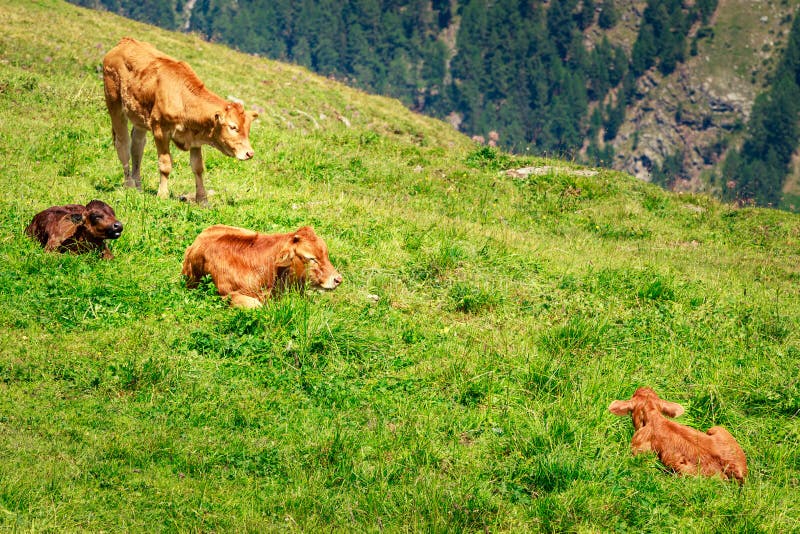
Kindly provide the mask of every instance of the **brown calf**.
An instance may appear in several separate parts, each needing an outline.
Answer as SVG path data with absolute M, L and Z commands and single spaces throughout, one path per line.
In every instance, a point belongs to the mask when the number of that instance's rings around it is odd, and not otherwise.
M 252 158 L 254 153 L 249 140 L 250 126 L 257 113 L 244 110 L 242 104 L 225 100 L 208 90 L 189 65 L 171 58 L 149 44 L 125 37 L 103 59 L 103 70 L 105 101 L 111 118 L 114 144 L 123 168 L 126 186 L 141 189 L 140 167 L 147 131 L 152 131 L 157 151 L 160 176 L 158 196 L 165 199 L 169 196 L 168 178 L 172 168 L 170 140 L 180 149 L 189 151 L 191 167 L 195 175 L 196 188 L 195 201 L 201 204 L 207 203 L 207 195 L 203 182 L 204 166 L 202 152 L 202 145 L 211 145 L 227 156 L 243 160 Z M 130 135 L 126 127 L 129 119 L 133 126 Z
M 217 225 L 205 229 L 186 250 L 182 273 L 187 278 L 187 287 L 194 288 L 205 275 L 210 275 L 220 295 L 224 298 L 229 297 L 232 306 L 250 308 L 259 307 L 276 287 L 290 285 L 304 286 L 307 281 L 314 288 L 333 291 L 342 281 L 342 277 L 331 264 L 325 242 L 317 236 L 311 227 L 305 226 L 292 233 L 269 235 L 245 229 L 222 225 Z
M 123 230 L 123 224 L 118 221 L 112 208 L 101 200 L 93 200 L 85 206 L 73 204 L 61 206 L 53 206 L 35 215 L 33 219 L 25 231 L 27 235 L 38 240 L 47 251 L 72 252 L 78 253 L 101 249 L 103 258 L 110 260 L 113 256 L 105 240 L 118 238 Z
M 619 416 L 631 415 L 635 430 L 631 445 L 633 454 L 649 451 L 654 451 L 665 466 L 679 473 L 683 474 L 712 476 L 718 474 L 725 480 L 732 476 L 741 484 L 747 474 L 746 458 L 744 452 L 729 432 L 721 426 L 712 427 L 705 433 L 677 423 L 663 416 L 677 417 L 685 411 L 679 404 L 661 400 L 651 388 L 642 387 L 637 389 L 632 398 L 626 401 L 616 400 L 609 405 L 609 412 Z

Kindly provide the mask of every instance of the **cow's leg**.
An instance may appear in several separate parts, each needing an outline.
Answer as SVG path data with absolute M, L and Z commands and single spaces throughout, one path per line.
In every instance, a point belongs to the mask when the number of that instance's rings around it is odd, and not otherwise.
M 110 260 L 114 258 L 114 256 L 109 247 L 107 243 L 103 242 L 102 247 L 101 258 L 106 260 Z
M 257 298 L 251 293 L 251 295 L 246 295 L 241 291 L 242 287 L 248 287 L 248 284 L 242 285 L 239 279 L 238 283 L 233 281 L 228 274 L 222 273 L 222 276 L 214 276 L 214 282 L 219 295 L 224 299 L 229 299 L 230 305 L 235 307 L 248 308 L 256 308 L 261 306 L 261 300 Z
M 141 164 L 146 138 L 147 130 L 138 128 L 134 126 L 131 132 L 131 136 L 132 140 L 130 152 L 132 161 L 131 160 L 132 167 L 131 171 L 132 179 L 137 189 L 141 189 Z
M 172 169 L 172 164 L 171 155 L 169 150 L 170 136 L 164 134 L 160 127 L 153 127 L 153 134 L 158 156 L 158 164 L 160 175 L 160 179 L 157 196 L 160 198 L 169 198 L 168 179 Z
M 635 455 L 653 450 L 651 440 L 651 433 L 648 429 L 651 427 L 645 426 L 636 431 L 632 437 L 631 446 L 632 455 Z
M 716 452 L 721 462 L 723 479 L 732 476 L 742 483 L 747 473 L 746 458 L 741 448 L 732 435 L 723 427 L 716 426 L 709 429 L 707 433 L 711 438 L 715 445 Z
M 127 187 L 137 187 L 133 179 L 132 179 L 130 167 L 131 147 L 131 138 L 127 128 L 127 120 L 120 106 L 109 106 L 109 111 L 112 122 L 112 134 L 115 147 L 119 159 L 123 167 L 124 177 L 124 185 Z
M 243 308 L 249 308 L 249 309 L 262 307 L 262 303 L 259 299 L 242 294 L 237 292 L 234 292 L 227 295 L 230 299 L 230 305 L 234 307 Z
M 693 476 L 701 475 L 710 476 L 717 474 L 722 475 L 719 471 L 711 466 L 705 466 L 698 460 L 693 462 L 686 459 L 670 464 L 665 463 L 666 466 L 672 469 L 677 473 L 682 475 Z M 722 478 L 728 478 L 724 476 L 724 474 Z
M 195 176 L 196 188 L 195 201 L 200 205 L 207 205 L 207 194 L 203 182 L 204 164 L 201 147 L 192 147 L 190 150 L 190 164 Z
M 61 245 L 64 240 L 64 238 L 60 236 L 56 235 L 51 235 L 48 240 L 44 247 L 44 250 L 50 252 L 56 251 Z

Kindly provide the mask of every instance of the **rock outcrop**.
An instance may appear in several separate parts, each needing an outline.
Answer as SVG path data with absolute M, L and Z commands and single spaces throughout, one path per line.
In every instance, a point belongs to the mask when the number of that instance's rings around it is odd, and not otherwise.
M 707 178 L 724 158 L 729 147 L 740 146 L 755 96 L 764 91 L 787 38 L 794 7 L 776 0 L 720 0 L 716 12 L 703 31 L 704 36 L 695 42 L 696 55 L 688 54 L 688 48 L 701 28 L 699 24 L 691 31 L 688 39 L 686 60 L 666 77 L 654 67 L 637 81 L 637 98 L 627 106 L 625 120 L 612 144 L 615 152 L 614 168 L 628 172 L 644 180 L 650 180 L 654 165 L 662 165 L 666 158 L 677 155 L 682 157 L 685 175 L 673 178 L 674 188 L 682 190 L 703 190 L 709 187 Z M 617 7 L 624 16 L 618 30 L 609 32 L 610 37 L 630 51 L 637 33 L 645 2 L 634 0 L 617 0 Z

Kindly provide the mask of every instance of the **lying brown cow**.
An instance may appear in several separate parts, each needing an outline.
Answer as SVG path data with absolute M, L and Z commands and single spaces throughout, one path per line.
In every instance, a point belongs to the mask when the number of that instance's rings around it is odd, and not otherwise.
M 241 104 L 227 101 L 208 90 L 189 65 L 167 56 L 149 44 L 126 37 L 104 57 L 103 67 L 105 100 L 111 118 L 114 144 L 123 167 L 126 186 L 141 189 L 140 167 L 147 131 L 152 131 L 157 151 L 160 176 L 158 196 L 165 199 L 169 196 L 168 178 L 172 168 L 170 140 L 181 150 L 189 150 L 191 167 L 195 175 L 196 186 L 195 201 L 202 204 L 208 200 L 203 181 L 204 168 L 202 146 L 207 144 L 213 146 L 228 156 L 243 160 L 252 158 L 254 153 L 249 140 L 250 126 L 257 113 L 250 111 L 245 112 Z M 127 129 L 128 119 L 133 123 L 131 135 Z
M 211 275 L 219 294 L 224 298 L 230 297 L 230 302 L 233 306 L 249 308 L 259 307 L 276 287 L 290 285 L 304 286 L 307 281 L 316 289 L 333 290 L 342 282 L 342 277 L 331 264 L 325 242 L 317 236 L 311 227 L 305 226 L 292 233 L 270 235 L 231 226 L 215 225 L 204 230 L 186 250 L 182 272 L 186 278 L 188 287 L 195 288 L 205 275 Z
M 35 215 L 25 232 L 40 242 L 47 251 L 72 252 L 78 253 L 101 249 L 103 258 L 110 260 L 113 256 L 105 240 L 119 238 L 123 230 L 123 224 L 118 221 L 112 208 L 101 200 L 94 200 L 85 206 L 74 204 L 51 207 Z
M 679 417 L 684 411 L 683 407 L 675 403 L 661 400 L 651 388 L 643 387 L 636 390 L 632 398 L 626 401 L 616 400 L 608 407 L 611 413 L 621 416 L 631 414 L 635 430 L 631 445 L 633 454 L 649 451 L 654 451 L 665 466 L 679 473 L 694 475 L 701 474 L 707 476 L 718 474 L 726 481 L 731 475 L 741 484 L 747 474 L 746 458 L 744 452 L 730 433 L 721 426 L 711 427 L 706 434 L 663 417 Z

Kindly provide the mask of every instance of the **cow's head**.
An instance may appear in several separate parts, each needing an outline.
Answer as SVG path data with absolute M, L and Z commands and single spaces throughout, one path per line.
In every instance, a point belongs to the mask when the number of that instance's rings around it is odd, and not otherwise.
M 246 160 L 252 158 L 254 154 L 249 138 L 250 128 L 253 120 L 258 117 L 258 113 L 253 111 L 245 111 L 241 103 L 228 102 L 225 107 L 215 113 L 215 126 L 212 136 L 212 142 L 213 146 L 229 157 L 235 157 L 240 160 Z
M 121 222 L 117 220 L 113 209 L 107 204 L 99 200 L 93 200 L 85 206 L 85 211 L 81 214 L 83 227 L 90 236 L 99 239 L 117 239 L 121 234 L 123 230 L 123 226 Z
M 653 389 L 646 387 L 640 387 L 635 392 L 631 399 L 626 401 L 618 400 L 613 401 L 609 407 L 609 411 L 614 414 L 619 416 L 632 415 L 634 426 L 637 430 L 647 424 L 648 414 L 658 413 L 671 417 L 677 417 L 684 413 L 684 408 L 679 404 L 660 399 Z
M 278 267 L 291 267 L 293 276 L 300 281 L 308 281 L 314 289 L 331 290 L 336 289 L 343 279 L 342 275 L 336 271 L 329 259 L 327 246 L 323 240 L 317 236 L 311 227 L 305 226 L 290 235 L 287 244 L 280 252 L 277 263 Z

